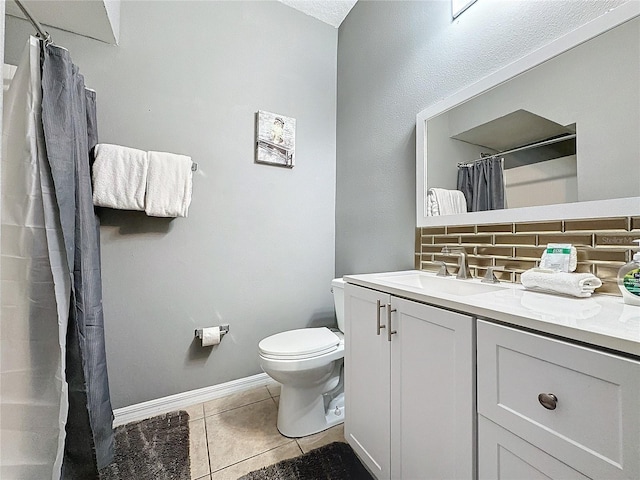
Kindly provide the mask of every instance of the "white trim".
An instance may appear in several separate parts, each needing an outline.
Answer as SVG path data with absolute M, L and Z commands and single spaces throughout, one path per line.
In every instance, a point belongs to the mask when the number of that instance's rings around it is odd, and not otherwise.
M 189 406 L 257 387 L 275 383 L 265 372 L 251 376 L 211 386 L 176 394 L 128 406 L 114 410 L 114 427 L 136 421 L 177 410 L 183 409 Z
M 524 209 L 518 208 L 485 212 L 475 212 L 454 216 L 458 218 L 432 217 L 426 216 L 426 189 L 427 184 L 426 153 L 426 124 L 427 120 L 479 95 L 547 61 L 640 15 L 640 1 L 628 1 L 531 53 L 428 107 L 417 114 L 416 119 L 416 217 L 418 227 L 424 226 L 460 224 L 475 224 L 520 221 Z M 599 213 L 593 210 L 594 202 L 581 202 L 548 206 L 538 211 L 539 207 L 527 207 L 526 215 L 529 221 L 538 221 L 551 220 L 550 214 L 557 218 L 594 218 L 604 216 L 621 216 L 626 214 L 616 208 L 621 205 L 628 206 L 625 211 L 631 209 L 633 216 L 640 210 L 640 196 L 625 199 L 605 200 L 599 201 Z

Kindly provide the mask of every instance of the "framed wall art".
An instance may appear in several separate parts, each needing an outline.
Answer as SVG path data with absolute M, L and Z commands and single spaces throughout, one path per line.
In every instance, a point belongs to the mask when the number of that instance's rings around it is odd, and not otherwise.
M 291 168 L 294 166 L 295 140 L 295 133 L 296 119 L 279 114 L 262 111 L 258 111 L 256 115 L 256 155 L 255 159 L 256 163 L 266 164 Z

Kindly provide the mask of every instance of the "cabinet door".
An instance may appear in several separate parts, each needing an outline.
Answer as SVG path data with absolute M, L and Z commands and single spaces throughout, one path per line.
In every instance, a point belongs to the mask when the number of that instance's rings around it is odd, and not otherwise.
M 422 304 L 393 297 L 392 329 L 398 332 L 392 336 L 391 346 L 392 352 L 392 408 L 391 421 L 392 451 L 392 478 L 415 479 L 475 479 L 475 390 L 474 319 L 469 316 Z
M 377 333 L 377 318 L 380 313 L 381 324 L 386 327 L 386 306 L 390 300 L 390 296 L 376 291 L 347 284 L 345 288 L 345 430 L 345 438 L 361 459 L 378 479 L 390 478 L 390 348 L 385 327 Z
M 478 457 L 478 476 L 480 480 L 508 479 L 513 480 L 547 480 L 551 479 L 564 480 L 587 480 L 587 477 L 515 435 L 480 415 L 478 415 L 478 440 L 479 444 Z

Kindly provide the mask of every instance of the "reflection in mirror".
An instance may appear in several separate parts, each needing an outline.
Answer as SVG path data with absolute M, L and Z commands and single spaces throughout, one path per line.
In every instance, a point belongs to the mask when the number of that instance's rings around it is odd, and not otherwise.
M 640 193 L 640 17 L 629 20 L 481 93 L 423 119 L 424 125 L 424 184 L 418 188 L 461 189 L 458 180 L 458 169 L 468 167 L 481 158 L 494 156 L 503 159 L 506 208 L 514 208 L 627 198 L 636 200 Z M 418 191 L 418 201 L 426 194 Z
M 524 110 L 520 109 L 472 128 L 459 134 L 451 135 L 452 139 L 470 144 L 482 150 L 479 159 L 457 162 L 458 174 L 457 189 L 462 191 L 468 197 L 476 197 L 480 178 L 473 182 L 472 188 L 465 188 L 461 178 L 483 158 L 496 156 L 502 160 L 502 170 L 498 173 L 504 178 L 501 186 L 505 200 L 499 205 L 494 205 L 492 209 L 554 204 L 578 201 L 577 188 L 576 124 L 564 126 L 545 118 Z M 469 211 L 480 211 L 490 209 L 481 207 L 468 198 Z M 451 142 L 450 157 L 456 156 L 455 148 L 459 143 Z M 435 122 L 447 118 L 447 113 L 438 118 L 429 122 Z M 437 144 L 438 139 L 434 139 L 433 144 Z

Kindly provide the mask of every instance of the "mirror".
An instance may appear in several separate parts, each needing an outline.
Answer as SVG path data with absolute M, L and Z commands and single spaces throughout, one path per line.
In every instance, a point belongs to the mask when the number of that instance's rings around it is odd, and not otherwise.
M 628 2 L 445 100 L 421 112 L 417 118 L 417 226 L 548 220 L 639 214 L 640 207 L 640 7 L 636 2 Z M 426 192 L 430 188 L 456 189 L 458 164 L 468 164 L 485 155 L 501 154 L 504 164 L 507 209 L 427 217 Z

